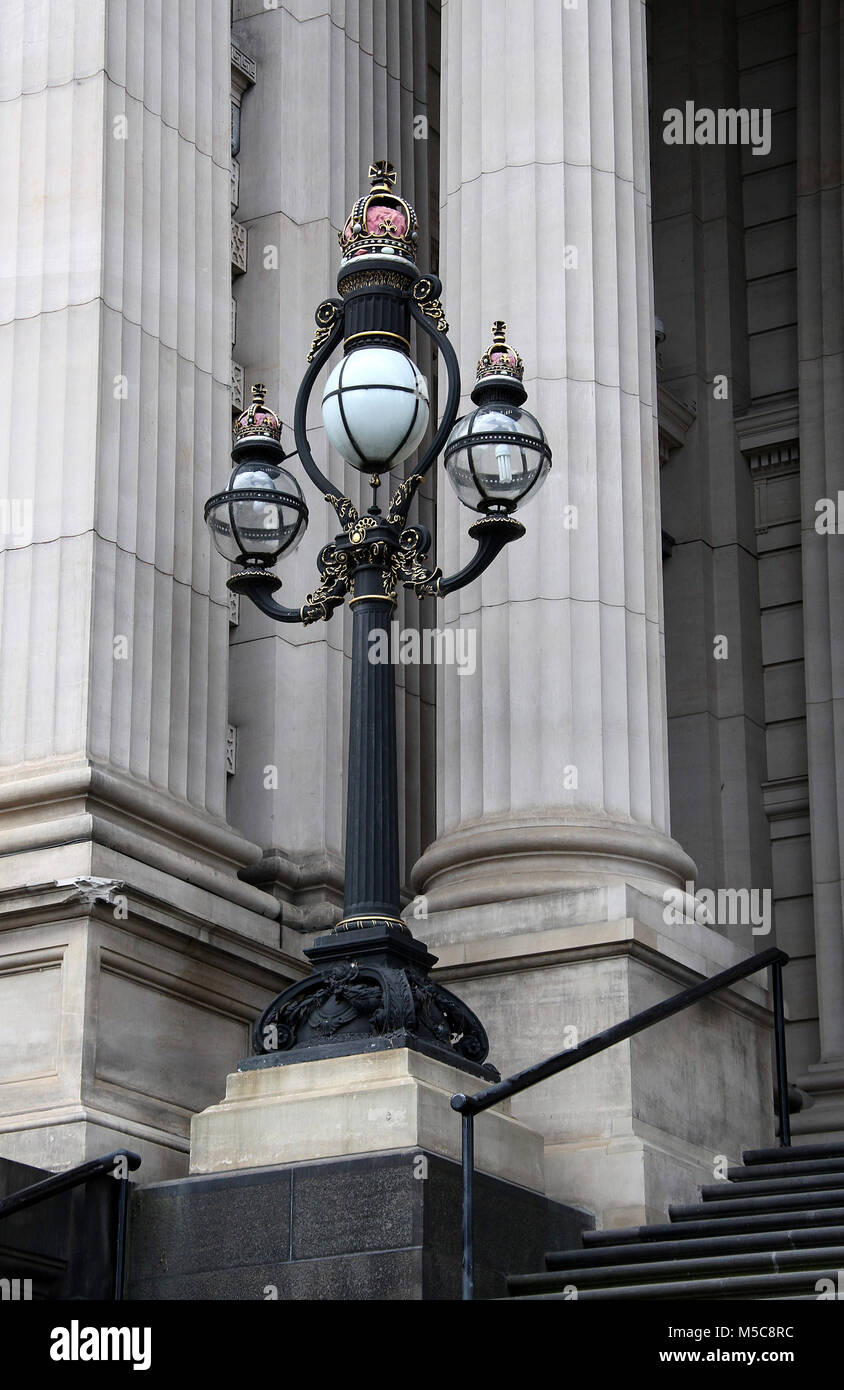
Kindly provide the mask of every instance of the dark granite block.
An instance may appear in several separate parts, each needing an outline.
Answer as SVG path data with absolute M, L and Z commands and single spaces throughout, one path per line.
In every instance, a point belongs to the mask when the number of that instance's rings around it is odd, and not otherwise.
M 130 1271 L 142 1270 L 159 1275 L 172 1275 L 246 1265 L 287 1261 L 290 1257 L 290 1202 L 291 1176 L 288 1169 L 280 1168 L 193 1178 L 151 1185 L 133 1193 L 130 1242 Z
M 293 1174 L 293 1220 L 292 1259 L 298 1260 L 327 1255 L 359 1253 L 368 1250 L 404 1249 L 421 1245 L 423 1236 L 421 1193 L 412 1176 L 412 1159 L 406 1155 L 389 1154 L 300 1166 Z
M 130 1294 L 133 1301 L 276 1301 L 271 1292 L 277 1290 L 277 1301 L 413 1301 L 422 1298 L 421 1252 L 409 1250 L 299 1261 L 282 1265 L 249 1266 L 141 1279 L 132 1282 Z
M 346 1255 L 326 1259 L 297 1261 L 288 1267 L 288 1283 L 279 1289 L 279 1296 L 299 1300 L 362 1301 L 413 1301 L 423 1298 L 422 1259 L 420 1250 L 394 1250 L 355 1256 Z
M 415 1149 L 380 1154 L 296 1164 L 154 1185 L 134 1193 L 131 1217 L 128 1296 L 133 1299 L 263 1300 L 268 1286 L 276 1286 L 279 1300 L 458 1300 L 461 1290 L 461 1177 L 459 1164 Z M 483 1174 L 475 1174 L 475 1248 L 477 1297 L 504 1297 L 507 1275 L 541 1271 L 546 1250 L 574 1245 L 592 1218 L 531 1192 Z

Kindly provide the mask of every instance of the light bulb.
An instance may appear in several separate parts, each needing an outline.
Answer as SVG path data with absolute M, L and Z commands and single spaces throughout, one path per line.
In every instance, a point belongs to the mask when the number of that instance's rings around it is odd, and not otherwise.
M 501 443 L 496 446 L 495 455 L 498 466 L 499 476 L 500 483 L 508 483 L 512 482 L 511 456 L 509 445 Z

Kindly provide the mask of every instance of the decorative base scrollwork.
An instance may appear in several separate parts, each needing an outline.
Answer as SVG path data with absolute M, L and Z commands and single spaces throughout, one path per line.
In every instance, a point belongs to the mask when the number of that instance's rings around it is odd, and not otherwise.
M 259 1055 L 290 1054 L 306 1061 L 310 1050 L 332 1042 L 354 1044 L 401 1033 L 449 1058 L 453 1065 L 480 1068 L 484 1075 L 498 1077 L 493 1067 L 484 1064 L 489 1048 L 487 1034 L 474 1012 L 447 989 L 430 978 L 428 971 L 435 960 L 418 941 L 384 928 L 348 934 L 342 942 L 342 957 L 332 937 L 320 938 L 307 954 L 329 959 L 308 978 L 289 987 L 274 999 L 258 1020 L 253 1031 L 254 1052 Z M 360 938 L 360 953 L 353 951 L 352 934 Z

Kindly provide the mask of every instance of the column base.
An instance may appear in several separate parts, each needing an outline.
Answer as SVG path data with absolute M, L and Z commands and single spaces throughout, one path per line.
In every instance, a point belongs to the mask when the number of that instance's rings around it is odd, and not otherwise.
M 844 1136 L 844 1060 L 839 1061 L 820 1062 L 809 1067 L 806 1073 L 796 1078 L 796 1085 L 810 1097 L 810 1103 L 798 1113 L 791 1116 L 792 1144 L 797 1145 L 804 1143 L 841 1143 Z
M 655 828 L 629 819 L 618 819 L 596 813 L 590 820 L 581 813 L 571 815 L 489 816 L 440 836 L 415 863 L 411 879 L 414 890 L 425 898 L 428 912 L 453 910 L 569 890 L 628 884 L 660 896 L 665 888 L 681 888 L 698 873 L 695 864 L 676 841 Z

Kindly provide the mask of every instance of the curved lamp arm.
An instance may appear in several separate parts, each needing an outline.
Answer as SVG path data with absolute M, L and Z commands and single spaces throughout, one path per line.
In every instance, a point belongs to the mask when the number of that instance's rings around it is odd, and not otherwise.
M 232 592 L 245 595 L 267 616 L 279 622 L 297 622 L 308 625 L 319 620 L 328 620 L 335 609 L 342 604 L 351 587 L 352 577 L 349 571 L 349 553 L 329 544 L 320 551 L 317 562 L 322 582 L 298 610 L 277 603 L 272 596 L 282 585 L 277 576 L 255 569 L 247 569 L 232 576 L 226 584 Z
M 422 563 L 431 545 L 431 536 L 425 527 L 418 525 L 404 530 L 396 568 L 396 577 L 412 588 L 420 598 L 428 596 L 442 597 L 467 585 L 480 576 L 495 559 L 505 545 L 525 534 L 525 527 L 513 517 L 495 514 L 482 517 L 469 528 L 469 534 L 477 543 L 476 551 L 469 562 L 455 574 L 443 577 L 440 569 L 426 570 Z
M 343 333 L 345 313 L 343 301 L 336 299 L 328 299 L 319 304 L 314 316 L 318 327 L 308 358 L 310 364 L 300 384 L 294 408 L 294 434 L 296 449 L 306 473 L 322 493 L 337 508 L 339 503 L 348 502 L 341 491 L 321 472 L 313 456 L 307 437 L 307 405 L 315 381 L 324 364 L 339 342 Z
M 460 571 L 439 581 L 438 592 L 444 596 L 465 586 L 481 575 L 496 558 L 505 545 L 525 534 L 525 527 L 516 518 L 487 516 L 473 524 L 469 529 L 469 535 L 477 540 L 477 548 L 474 556 Z
M 442 282 L 432 273 L 421 278 L 414 284 L 409 303 L 411 316 L 433 342 L 445 360 L 448 383 L 446 406 L 438 428 L 413 473 L 399 485 L 391 501 L 387 518 L 392 524 L 401 525 L 405 523 L 412 500 L 418 488 L 445 445 L 457 418 L 461 393 L 461 377 L 456 353 L 448 337 L 448 326 L 439 297 L 442 292 Z
M 302 622 L 302 610 L 286 607 L 275 602 L 272 595 L 279 585 L 276 577 L 247 573 L 233 576 L 227 585 L 233 593 L 246 595 L 260 611 L 277 621 L 284 622 Z

